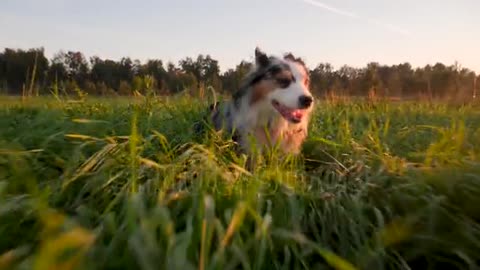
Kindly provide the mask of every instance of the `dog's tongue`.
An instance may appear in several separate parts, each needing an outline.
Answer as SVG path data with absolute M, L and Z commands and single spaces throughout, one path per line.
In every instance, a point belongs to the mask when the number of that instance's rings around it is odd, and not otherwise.
M 292 113 L 293 118 L 297 119 L 301 119 L 303 116 L 303 112 L 300 110 L 294 110 Z
M 272 104 L 283 117 L 287 120 L 292 122 L 297 123 L 301 122 L 304 113 L 305 112 L 299 109 L 292 109 L 282 105 L 277 102 L 274 101 Z
M 286 109 L 284 112 L 284 116 L 290 120 L 296 122 L 300 122 L 303 116 L 303 112 L 301 110 L 295 109 Z

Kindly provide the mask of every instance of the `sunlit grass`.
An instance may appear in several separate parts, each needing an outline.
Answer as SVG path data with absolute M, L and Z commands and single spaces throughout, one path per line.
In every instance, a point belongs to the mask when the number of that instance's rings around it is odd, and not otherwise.
M 301 159 L 290 162 L 277 161 L 275 154 L 266 159 L 252 172 L 245 170 L 245 157 L 235 154 L 233 142 L 213 132 L 199 137 L 193 133 L 193 124 L 198 121 L 206 103 L 186 97 L 159 99 L 140 97 L 125 99 L 90 98 L 77 102 L 43 97 L 23 99 L 0 98 L 0 269 L 333 269 L 409 269 L 434 269 L 445 263 L 451 268 L 474 269 L 480 260 L 480 207 L 480 108 L 473 106 L 452 106 L 442 103 L 331 101 L 320 102 L 317 106 Z

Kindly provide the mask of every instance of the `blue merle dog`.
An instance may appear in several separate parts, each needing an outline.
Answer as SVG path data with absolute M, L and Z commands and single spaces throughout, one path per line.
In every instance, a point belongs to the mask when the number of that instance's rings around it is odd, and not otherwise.
M 241 151 L 247 154 L 251 152 L 252 143 L 256 150 L 266 147 L 276 146 L 285 154 L 298 154 L 307 135 L 310 116 L 313 109 L 314 100 L 309 88 L 309 73 L 303 61 L 289 53 L 282 57 L 268 56 L 257 47 L 255 51 L 255 61 L 252 69 L 245 77 L 241 86 L 233 95 L 232 101 L 216 102 L 209 107 L 207 119 L 217 131 L 222 130 L 232 135 L 234 140 L 239 144 Z

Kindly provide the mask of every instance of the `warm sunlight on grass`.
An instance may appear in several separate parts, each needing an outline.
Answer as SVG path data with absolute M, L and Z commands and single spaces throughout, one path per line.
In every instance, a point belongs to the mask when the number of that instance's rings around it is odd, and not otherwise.
M 231 140 L 222 140 L 218 133 L 196 138 L 191 129 L 206 104 L 189 97 L 117 99 L 87 99 L 78 103 L 46 98 L 30 98 L 23 100 L 11 97 L 0 100 L 0 269 L 218 269 L 407 269 L 407 264 L 413 269 L 435 268 L 447 263 L 450 269 L 473 269 L 480 259 L 480 212 L 478 206 L 480 198 L 480 108 L 470 105 L 457 106 L 423 102 L 363 102 L 334 98 L 318 103 L 311 128 L 301 159 L 286 163 L 272 156 L 251 173 L 244 170 L 245 157 L 235 155 Z

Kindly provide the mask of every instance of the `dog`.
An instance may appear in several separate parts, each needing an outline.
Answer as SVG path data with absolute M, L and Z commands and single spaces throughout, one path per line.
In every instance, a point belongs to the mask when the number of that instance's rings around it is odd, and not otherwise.
M 214 102 L 208 109 L 206 120 L 211 123 L 216 131 L 222 130 L 230 134 L 235 142 L 240 146 L 240 151 L 249 155 L 254 148 L 261 151 L 267 147 L 276 146 L 282 153 L 296 155 L 300 153 L 302 145 L 308 134 L 308 127 L 315 100 L 309 89 L 310 85 L 309 71 L 301 58 L 296 58 L 291 52 L 281 56 L 269 56 L 256 46 L 255 51 L 255 60 L 251 70 L 245 77 L 240 87 L 233 95 L 231 100 L 220 102 Z

